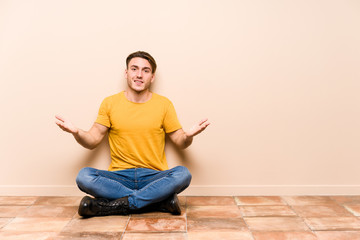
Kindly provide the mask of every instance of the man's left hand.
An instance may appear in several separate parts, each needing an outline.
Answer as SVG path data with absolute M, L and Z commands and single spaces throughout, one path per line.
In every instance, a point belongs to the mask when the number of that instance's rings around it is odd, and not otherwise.
M 210 124 L 210 123 L 207 118 L 206 119 L 202 119 L 199 123 L 195 124 L 190 130 L 186 132 L 186 135 L 189 137 L 193 137 L 197 135 L 206 129 Z

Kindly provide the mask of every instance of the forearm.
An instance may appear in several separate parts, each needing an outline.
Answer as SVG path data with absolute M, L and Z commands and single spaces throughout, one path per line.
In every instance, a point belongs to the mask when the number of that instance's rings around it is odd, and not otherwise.
M 183 129 L 179 129 L 179 130 L 173 132 L 169 134 L 169 136 L 172 141 L 178 148 L 183 149 L 184 149 L 191 145 L 193 141 L 193 135 L 192 135 L 188 133 L 183 131 Z
M 188 147 L 192 144 L 193 140 L 193 136 L 190 136 L 188 133 L 184 132 L 181 142 L 178 144 L 180 147 L 180 148 L 184 149 Z
M 72 134 L 78 143 L 84 147 L 90 149 L 94 149 L 101 141 L 106 134 L 108 129 L 106 126 L 96 123 L 95 122 L 89 131 L 85 131 L 80 129 L 75 126 L 69 121 L 62 117 L 58 115 L 57 115 L 55 116 L 57 120 L 55 122 L 62 130 Z
M 207 119 L 202 119 L 199 123 L 194 125 L 190 130 L 185 132 L 182 128 L 168 134 L 170 138 L 179 148 L 184 149 L 191 145 L 193 141 L 193 137 L 197 135 L 207 128 L 206 127 L 210 124 Z
M 76 132 L 72 133 L 72 134 L 77 142 L 82 146 L 88 149 L 94 149 L 98 144 L 98 142 L 93 135 L 89 132 L 85 131 L 81 129 L 78 129 Z

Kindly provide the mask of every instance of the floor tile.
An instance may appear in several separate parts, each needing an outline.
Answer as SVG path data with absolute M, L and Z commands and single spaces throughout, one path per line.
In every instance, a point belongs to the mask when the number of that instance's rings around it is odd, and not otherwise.
M 4 227 L 14 219 L 12 218 L 0 218 L 0 229 Z
M 0 197 L 0 240 L 13 239 L 20 240 L 24 239 L 63 240 L 71 239 L 80 240 L 84 239 L 103 240 L 115 239 L 132 240 L 145 240 L 149 239 L 158 240 L 226 239 L 265 240 L 360 240 L 360 196 L 281 196 L 193 197 L 179 196 L 180 203 L 183 211 L 180 216 L 175 216 L 168 213 L 152 212 L 127 216 L 119 216 L 97 217 L 85 219 L 77 214 L 78 205 L 82 197 L 35 197 Z
M 190 218 L 190 216 L 187 220 L 187 228 L 188 232 L 195 231 L 232 231 L 245 230 L 248 228 L 247 227 L 243 219 L 239 218 Z
M 345 208 L 355 216 L 358 216 L 359 218 L 360 214 L 360 204 L 347 204 L 349 205 L 344 205 Z
M 56 197 L 50 196 L 52 197 L 39 197 L 34 204 L 35 205 L 43 205 L 60 206 L 79 206 L 82 197 Z
M 332 205 L 328 204 L 330 205 L 319 205 L 315 206 L 307 205 L 302 205 L 294 206 L 292 207 L 295 212 L 301 217 L 341 217 L 352 216 L 352 214 L 343 207 L 338 205 Z
M 317 237 L 311 232 L 254 232 L 253 235 L 255 240 L 317 240 Z
M 360 204 L 360 196 L 331 196 L 331 200 L 332 199 L 337 202 L 343 204 Z
M 245 220 L 251 231 L 308 231 L 310 230 L 302 220 L 302 219 L 294 217 L 246 217 Z
M 28 232 L 26 231 L 36 232 L 40 231 L 44 232 L 61 231 L 66 225 L 70 220 L 70 218 L 15 218 L 8 224 L 3 228 L 2 227 L 2 231 L 23 231 Z
M 262 217 L 269 216 L 275 216 L 273 217 L 280 216 L 296 216 L 296 213 L 288 206 L 239 206 L 239 208 L 241 212 L 244 217 L 259 217 L 264 216 Z
M 318 240 L 360 240 L 360 231 L 318 231 L 320 232 L 315 232 L 318 238 Z
M 135 213 L 131 214 L 131 217 L 134 218 L 142 218 L 146 217 L 153 218 L 177 218 L 181 217 L 185 218 L 186 216 L 186 208 L 185 206 L 181 206 L 181 215 L 172 215 L 171 213 L 165 212 L 157 212 L 155 211 L 151 212 Z
M 131 218 L 126 229 L 126 232 L 185 232 L 186 230 L 186 219 L 184 218 Z
M 253 238 L 250 232 L 248 231 L 232 231 L 226 232 L 220 231 L 222 232 L 211 231 L 213 232 L 188 232 L 188 240 L 207 240 L 211 239 L 232 240 L 253 240 Z
M 184 208 L 181 213 L 181 215 L 172 215 L 171 213 L 161 212 L 151 212 L 135 214 L 131 214 L 131 218 L 185 218 L 186 216 L 186 212 L 185 208 Z
M 190 219 L 192 217 L 205 218 L 239 218 L 241 217 L 241 213 L 237 206 L 233 205 L 234 206 L 191 206 L 187 208 L 187 215 Z
M 29 206 L 0 206 L 0 216 L 1 218 L 6 217 L 15 217 L 19 215 L 21 213 L 25 211 L 28 207 Z
M 211 197 L 187 197 L 187 206 L 217 206 L 230 205 L 234 205 L 236 204 L 234 198 L 232 197 L 224 197 L 215 196 Z
M 360 230 L 360 220 L 354 217 L 328 217 L 326 218 L 306 218 L 305 221 L 310 228 L 315 231 L 334 230 Z
M 331 204 L 331 205 L 335 204 L 335 201 L 329 197 L 327 196 L 284 196 L 283 199 L 290 205 L 326 205 Z
M 187 240 L 187 234 L 185 233 L 125 233 L 125 234 L 122 240 Z
M 92 233 L 96 232 L 100 233 L 107 232 L 113 232 L 117 233 L 120 232 L 124 232 L 127 222 L 128 224 L 129 216 L 107 216 L 105 217 L 82 218 L 75 218 L 71 220 L 63 230 L 62 232 L 67 233 L 71 232 L 72 233 Z
M 57 233 L 55 232 L 31 232 L 13 231 L 3 231 L 5 232 L 0 232 L 0 239 L 3 240 L 51 240 L 49 239 L 53 240 L 56 236 Z
M 51 238 L 51 240 L 69 240 L 67 239 L 76 240 L 84 240 L 82 239 L 91 240 L 118 240 L 122 238 L 123 232 L 76 232 L 78 233 L 70 232 L 62 232 L 55 236 L 56 237 Z
M 286 205 L 286 201 L 285 203 L 282 198 L 278 196 L 237 196 L 239 197 L 235 197 L 236 203 L 239 205 Z
M 31 217 L 57 217 L 68 218 L 72 218 L 77 212 L 78 207 L 56 206 L 49 206 L 36 205 L 28 207 L 26 210 L 20 212 L 17 217 L 24 217 L 22 218 Z
M 38 197 L 34 197 L 18 196 L 20 197 L 14 196 L 0 196 L 0 205 L 6 205 L 27 206 L 31 205 L 36 201 Z
M 186 205 L 187 197 L 185 196 L 178 196 L 179 201 L 181 206 L 185 206 Z

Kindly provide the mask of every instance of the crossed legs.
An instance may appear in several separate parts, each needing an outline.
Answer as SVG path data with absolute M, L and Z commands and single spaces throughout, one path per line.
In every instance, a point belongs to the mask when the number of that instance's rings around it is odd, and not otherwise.
M 191 175 L 188 169 L 182 166 L 178 166 L 171 169 L 163 171 L 157 171 L 152 169 L 140 168 L 136 168 L 119 171 L 106 171 L 93 168 L 83 168 L 79 173 L 76 180 L 78 187 L 84 192 L 98 198 L 104 198 L 110 200 L 114 200 L 126 197 L 131 210 L 136 210 L 144 208 L 155 203 L 159 203 L 167 199 L 175 194 L 179 193 L 186 189 L 189 185 L 191 180 Z

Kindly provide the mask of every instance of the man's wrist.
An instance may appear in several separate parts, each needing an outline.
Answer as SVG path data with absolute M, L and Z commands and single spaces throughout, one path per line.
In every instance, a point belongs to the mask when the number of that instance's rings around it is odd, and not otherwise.
M 74 137 L 79 136 L 80 132 L 80 129 L 78 128 L 76 128 L 72 133 Z
M 185 139 L 188 139 L 191 138 L 189 139 L 193 138 L 193 134 L 189 133 L 190 132 L 185 132 Z

